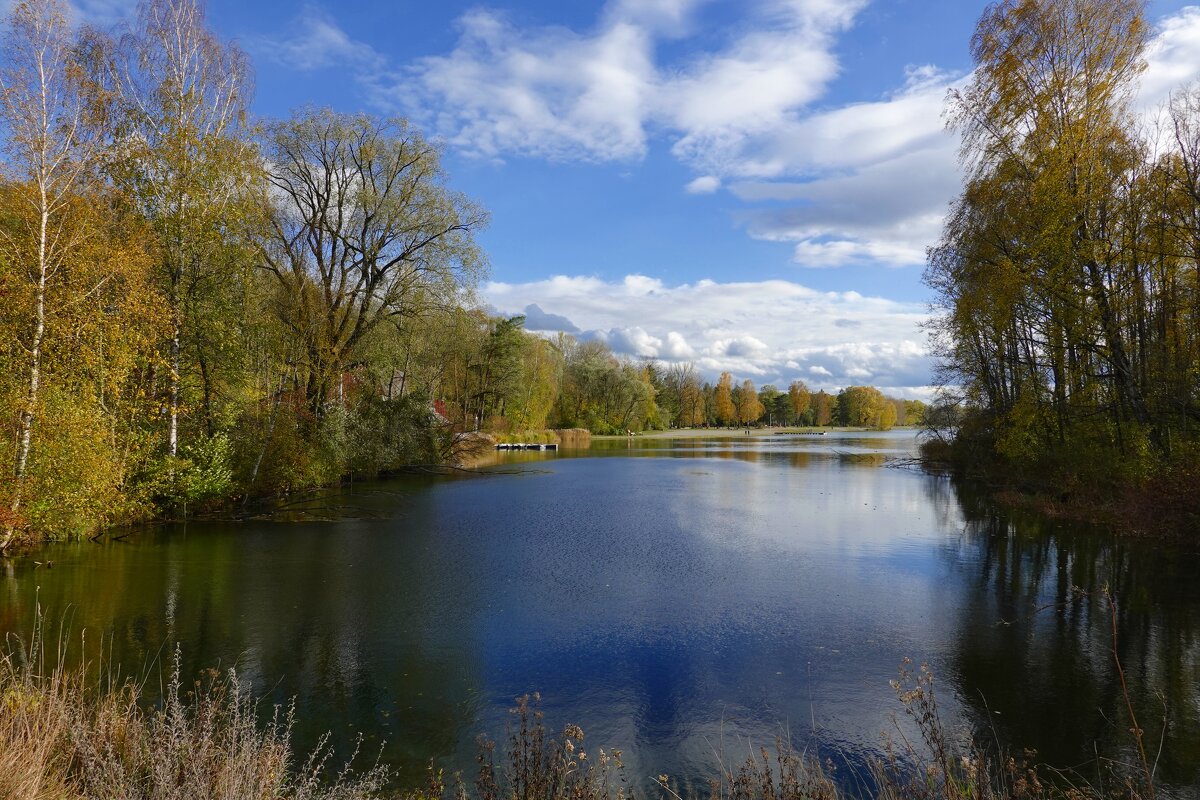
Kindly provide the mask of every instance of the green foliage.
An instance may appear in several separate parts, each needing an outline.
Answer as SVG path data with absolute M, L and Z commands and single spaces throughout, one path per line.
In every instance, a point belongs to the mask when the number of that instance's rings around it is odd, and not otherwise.
M 113 451 L 100 408 L 51 386 L 42 395 L 39 411 L 39 447 L 31 451 L 27 477 L 27 501 L 22 512 L 32 528 L 39 531 L 52 531 L 59 536 L 76 536 L 90 533 L 97 527 L 121 517 L 124 501 L 121 491 L 123 476 L 119 455 Z
M 191 440 L 181 448 L 181 458 L 176 460 L 176 496 L 190 507 L 195 507 L 208 501 L 224 498 L 233 490 L 233 476 L 230 462 L 231 448 L 228 437 L 222 433 L 211 438 Z

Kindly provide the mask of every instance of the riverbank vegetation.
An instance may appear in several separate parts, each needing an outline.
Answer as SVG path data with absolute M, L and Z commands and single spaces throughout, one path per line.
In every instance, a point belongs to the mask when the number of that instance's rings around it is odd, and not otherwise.
M 928 264 L 927 283 L 936 291 L 941 312 L 933 331 L 942 354 L 947 397 L 930 419 L 950 437 L 931 446 L 964 469 L 1066 502 L 1171 509 L 1177 525 L 1194 528 L 1200 517 L 1194 479 L 1200 474 L 1200 120 L 1200 87 L 1180 88 L 1157 115 L 1140 116 L 1135 104 L 1150 29 L 1141 0 L 1004 0 L 985 11 L 971 43 L 976 68 L 969 82 L 950 97 L 949 122 L 962 135 L 967 181 Z
M 234 673 L 209 672 L 190 686 L 182 684 L 177 662 L 159 703 L 148 705 L 137 682 L 118 680 L 103 669 L 50 667 L 40 629 L 25 647 L 8 649 L 0 658 L 0 796 L 8 800 L 99 800 L 103 798 L 154 798 L 162 800 L 364 800 L 380 797 L 388 779 L 385 769 L 368 767 L 359 775 L 349 767 L 332 767 L 330 750 L 323 745 L 297 763 L 291 740 L 293 710 L 275 707 L 264 724 L 258 706 Z

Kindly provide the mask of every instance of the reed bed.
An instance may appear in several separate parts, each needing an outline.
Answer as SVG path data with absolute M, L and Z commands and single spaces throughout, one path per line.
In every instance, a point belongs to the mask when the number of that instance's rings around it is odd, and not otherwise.
M 580 428 L 574 428 L 570 429 L 560 429 L 553 431 L 558 437 L 560 442 L 560 446 L 566 449 L 585 449 L 591 446 L 592 433 L 586 429 Z

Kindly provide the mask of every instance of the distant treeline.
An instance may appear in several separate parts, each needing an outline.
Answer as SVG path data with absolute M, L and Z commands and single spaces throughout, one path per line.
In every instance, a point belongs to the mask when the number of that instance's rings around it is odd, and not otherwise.
M 971 43 L 976 66 L 968 83 L 952 95 L 949 110 L 953 126 L 962 133 L 967 182 L 930 259 L 926 281 L 936 290 L 942 312 L 936 330 L 944 361 L 947 396 L 931 419 L 956 435 L 948 455 L 967 466 L 1009 476 L 1062 497 L 1113 498 L 1113 489 L 1133 489 L 1141 497 L 1164 493 L 1196 510 L 1195 484 L 1200 475 L 1200 86 L 1179 88 L 1150 123 L 1136 117 L 1134 105 L 1150 31 L 1142 0 L 1003 0 L 985 10 Z
M 822 391 L 813 392 L 800 380 L 782 390 L 771 384 L 757 390 L 752 380 L 735 381 L 730 372 L 722 373 L 716 383 L 704 381 L 694 364 L 662 364 L 652 361 L 617 357 L 603 341 L 582 341 L 562 333 L 550 340 L 523 330 L 524 317 L 502 319 L 464 310 L 455 340 L 470 344 L 439 381 L 440 411 L 459 428 L 500 432 L 549 428 L 585 428 L 598 435 L 692 427 L 779 425 L 851 426 L 887 429 L 897 425 L 921 424 L 925 405 L 919 401 L 889 398 L 873 387 L 852 386 L 835 395 Z

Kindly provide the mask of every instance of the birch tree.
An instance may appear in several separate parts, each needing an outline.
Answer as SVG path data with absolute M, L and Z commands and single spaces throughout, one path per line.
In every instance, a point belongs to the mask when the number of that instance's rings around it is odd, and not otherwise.
M 39 407 L 47 317 L 53 311 L 47 304 L 47 291 L 81 245 L 82 227 L 71 224 L 75 200 L 97 153 L 96 142 L 88 118 L 89 106 L 83 89 L 84 79 L 76 54 L 63 0 L 20 0 L 11 11 L 4 37 L 3 67 L 0 71 L 0 122 L 4 126 L 5 177 L 17 185 L 13 227 L 0 238 L 7 267 L 21 275 L 32 309 L 23 343 L 25 395 L 18 418 L 9 521 L 0 534 L 0 552 L 12 542 L 25 494 L 25 485 Z
M 109 171 L 132 198 L 158 238 L 158 279 L 170 304 L 171 328 L 168 348 L 167 449 L 170 456 L 177 456 L 184 373 L 183 357 L 190 340 L 197 336 L 206 294 L 229 285 L 228 250 L 241 203 L 247 199 L 253 155 L 246 128 L 247 105 L 252 92 L 247 59 L 237 46 L 222 41 L 206 27 L 203 7 L 198 0 L 143 0 L 138 9 L 135 28 L 121 36 L 113 69 L 119 105 L 119 127 Z M 211 380 L 202 351 L 198 357 L 207 416 L 211 414 Z

